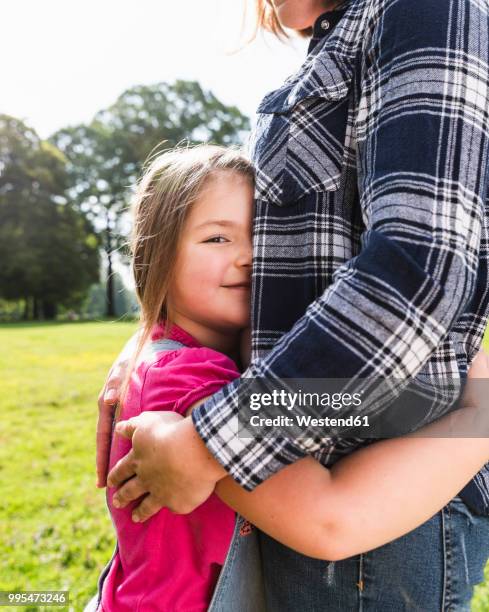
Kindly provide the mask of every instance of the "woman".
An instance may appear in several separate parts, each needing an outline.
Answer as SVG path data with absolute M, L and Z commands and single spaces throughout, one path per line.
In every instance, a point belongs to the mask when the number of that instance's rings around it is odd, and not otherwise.
M 317 0 L 277 1 L 275 6 L 262 4 L 262 24 L 313 30 L 308 56 L 300 70 L 262 101 L 251 153 L 257 169 L 254 228 L 252 357 L 247 376 L 271 375 L 277 378 L 349 378 L 375 376 L 395 377 L 399 385 L 384 397 L 383 411 L 412 376 L 420 383 L 465 377 L 481 341 L 489 310 L 487 263 L 489 242 L 487 199 L 488 137 L 486 130 L 489 86 L 487 5 L 466 0 L 347 0 L 336 6 Z M 375 550 L 330 564 L 297 554 L 255 529 L 250 550 L 238 549 L 240 570 L 253 565 L 240 562 L 259 548 L 266 605 L 270 610 L 326 610 L 468 609 L 473 584 L 480 582 L 489 547 L 489 488 L 486 468 L 437 515 L 409 534 Z M 237 411 L 237 386 L 232 383 L 194 411 L 191 419 L 158 432 L 158 440 L 142 427 L 136 429 L 132 455 L 109 475 L 115 485 L 136 474 L 119 492 L 129 500 L 149 491 L 138 511 L 143 519 L 165 505 L 177 511 L 188 511 L 206 499 L 218 481 L 228 474 L 249 491 L 285 466 L 310 453 L 326 466 L 362 444 L 358 439 L 326 440 L 309 435 L 307 440 L 237 440 L 232 423 Z M 148 459 L 144 446 L 152 439 L 159 450 L 158 465 Z M 227 607 L 227 594 L 218 593 L 217 609 Z M 177 458 L 182 445 L 189 449 L 184 466 Z M 429 415 L 439 414 L 440 406 L 434 399 Z

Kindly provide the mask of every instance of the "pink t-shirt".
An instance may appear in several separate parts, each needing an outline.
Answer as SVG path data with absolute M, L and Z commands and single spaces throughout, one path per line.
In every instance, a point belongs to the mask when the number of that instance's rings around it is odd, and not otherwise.
M 143 523 L 134 523 L 131 518 L 132 511 L 138 502 L 133 502 L 123 509 L 114 508 L 111 502 L 115 488 L 108 488 L 107 500 L 117 535 L 118 549 L 103 585 L 100 609 L 105 611 L 130 612 L 200 612 L 207 609 L 232 536 L 235 514 L 215 494 L 189 515 L 177 515 L 165 508 Z M 132 376 L 121 416 L 125 420 L 144 411 L 170 410 L 183 414 L 196 401 L 214 393 L 240 375 L 235 363 L 224 354 L 203 346 L 180 327 L 175 326 L 170 337 L 186 345 L 181 349 L 159 352 L 150 345 L 138 363 Z M 131 441 L 115 435 L 112 442 L 110 468 L 131 449 Z M 154 329 L 153 340 L 161 338 L 164 330 L 162 325 Z M 182 447 L 182 461 L 185 461 L 185 449 Z

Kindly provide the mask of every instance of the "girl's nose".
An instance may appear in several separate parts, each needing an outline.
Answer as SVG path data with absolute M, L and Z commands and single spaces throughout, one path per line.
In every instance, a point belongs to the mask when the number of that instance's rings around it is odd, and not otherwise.
M 237 265 L 242 266 L 251 266 L 252 260 L 252 246 L 251 242 L 241 248 L 236 261 Z

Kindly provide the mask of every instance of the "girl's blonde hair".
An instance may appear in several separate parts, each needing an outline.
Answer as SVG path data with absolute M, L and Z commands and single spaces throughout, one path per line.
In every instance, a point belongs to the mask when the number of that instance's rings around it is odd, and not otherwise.
M 165 338 L 169 337 L 173 323 L 168 301 L 168 294 L 172 279 L 180 236 L 192 205 L 198 198 L 206 181 L 219 172 L 234 172 L 246 177 L 253 183 L 254 175 L 252 164 L 239 150 L 213 145 L 199 145 L 172 149 L 161 153 L 148 164 L 138 185 L 132 204 L 133 225 L 130 245 L 137 298 L 140 305 L 140 321 L 141 327 L 136 351 L 131 361 L 121 393 L 121 398 L 116 414 L 116 419 L 120 412 L 119 407 L 125 398 L 131 374 L 142 349 L 149 338 L 154 325 L 165 319 Z
M 288 38 L 288 32 L 282 27 L 278 18 L 276 10 L 271 0 L 255 0 L 256 12 L 256 27 L 253 38 L 256 37 L 258 30 L 262 29 L 272 33 L 279 38 Z M 313 27 L 309 27 L 301 30 L 296 30 L 297 34 L 306 38 L 310 38 L 313 34 Z M 343 0 L 331 1 L 331 7 L 327 10 L 332 10 L 337 8 L 342 4 Z
M 255 37 L 259 29 L 264 30 L 273 34 L 279 38 L 285 39 L 289 37 L 287 32 L 283 29 L 277 16 L 276 10 L 271 1 L 272 0 L 255 0 L 256 10 L 256 24 Z M 303 37 L 311 37 L 313 32 L 312 27 L 297 31 L 298 34 Z

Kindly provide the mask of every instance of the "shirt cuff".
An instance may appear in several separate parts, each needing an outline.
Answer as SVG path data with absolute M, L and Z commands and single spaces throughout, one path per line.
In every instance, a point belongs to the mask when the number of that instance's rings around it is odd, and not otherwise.
M 306 456 L 306 452 L 297 446 L 292 439 L 278 438 L 247 438 L 238 436 L 238 395 L 237 388 L 240 378 L 222 389 L 193 411 L 191 416 L 195 429 L 211 453 L 237 483 L 250 492 L 262 482 L 288 465 Z

